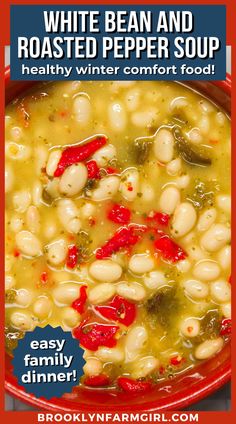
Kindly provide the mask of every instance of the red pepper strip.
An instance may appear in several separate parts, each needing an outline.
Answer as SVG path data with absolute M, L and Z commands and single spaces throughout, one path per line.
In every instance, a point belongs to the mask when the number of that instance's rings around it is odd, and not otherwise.
M 42 284 L 47 284 L 48 280 L 48 273 L 45 271 L 41 273 L 40 280 Z
M 150 391 L 150 390 L 152 387 L 152 386 L 151 382 L 147 382 L 139 381 L 129 378 L 125 377 L 119 377 L 117 380 L 118 386 L 124 390 L 125 392 L 132 393 L 142 393 Z
M 81 286 L 80 289 L 80 294 L 79 298 L 78 298 L 71 304 L 72 308 L 76 310 L 79 314 L 83 314 L 84 312 L 85 306 L 87 299 L 87 291 L 86 293 L 87 286 Z
M 173 263 L 175 263 L 186 258 L 187 257 L 187 253 L 177 244 L 166 235 L 165 235 L 160 238 L 154 242 L 155 247 L 160 253 L 163 259 L 165 259 Z
M 106 170 L 106 173 L 110 175 L 111 174 L 119 174 L 120 172 L 121 171 L 116 168 L 110 167 L 108 167 L 104 170 Z
M 98 166 L 96 162 L 97 161 L 91 160 L 87 162 L 86 165 L 88 173 L 88 178 L 91 179 L 99 179 L 101 178 L 100 173 L 99 167 Z
M 67 267 L 72 269 L 76 267 L 78 261 L 78 257 L 79 253 L 78 249 L 76 245 L 72 245 L 68 247 L 68 252 L 67 256 L 66 265 Z
M 96 254 L 96 259 L 103 259 L 111 256 L 113 253 L 118 251 L 123 248 L 127 248 L 131 246 L 136 244 L 140 239 L 140 235 L 136 234 L 136 232 L 142 232 L 147 231 L 147 227 L 142 225 L 135 225 L 131 224 L 130 226 L 126 227 L 122 227 L 117 230 L 112 238 L 105 243 L 105 245 L 97 249 Z
M 112 300 L 107 306 L 96 306 L 95 309 L 104 317 L 111 320 L 120 322 L 121 323 L 127 326 L 131 325 L 134 321 L 136 317 L 136 305 L 132 303 L 120 296 L 116 295 Z
M 91 324 L 86 321 L 83 322 L 77 327 L 73 330 L 73 334 L 75 338 L 79 340 L 81 345 L 86 348 L 92 351 L 96 351 L 100 346 L 113 347 L 118 343 L 114 337 L 116 333 L 119 329 L 119 327 L 114 325 L 96 324 Z
M 105 145 L 108 139 L 104 136 L 100 136 L 85 144 L 81 145 L 72 146 L 67 148 L 63 151 L 55 172 L 54 173 L 54 177 L 58 177 L 62 175 L 66 168 L 72 164 L 84 161 L 87 159 L 104 145 Z
M 150 222 L 154 222 L 165 227 L 167 227 L 169 225 L 170 215 L 169 215 L 165 213 L 157 212 L 152 212 L 154 213 L 150 213 L 146 218 L 146 220 Z
M 170 364 L 174 366 L 177 366 L 183 363 L 184 361 L 185 363 L 185 357 L 184 359 L 181 355 L 177 355 L 177 356 L 170 358 Z
M 99 374 L 101 375 L 97 375 L 86 377 L 83 383 L 87 386 L 96 387 L 108 386 L 110 384 L 110 380 L 108 376 L 104 374 Z
M 220 334 L 221 336 L 230 335 L 232 330 L 232 323 L 231 319 L 223 319 L 221 323 L 221 327 Z
M 130 221 L 131 213 L 129 209 L 124 207 L 124 206 L 117 204 L 116 203 L 108 213 L 107 215 L 108 219 L 116 223 L 124 224 L 128 224 Z

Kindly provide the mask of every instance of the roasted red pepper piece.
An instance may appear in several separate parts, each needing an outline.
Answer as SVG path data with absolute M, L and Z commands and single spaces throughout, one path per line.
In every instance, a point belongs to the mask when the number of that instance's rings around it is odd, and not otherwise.
M 84 144 L 77 145 L 69 147 L 64 150 L 63 151 L 55 172 L 54 171 L 54 176 L 57 177 L 61 176 L 67 167 L 73 164 L 87 160 L 89 157 L 106 144 L 107 140 L 106 136 L 100 136 Z
M 170 364 L 174 366 L 176 366 L 181 365 L 184 361 L 185 363 L 185 358 L 184 358 L 180 355 L 176 355 L 178 356 L 175 356 L 171 358 L 170 359 Z
M 164 227 L 166 227 L 169 225 L 170 215 L 169 215 L 165 213 L 158 212 L 152 211 L 146 218 L 146 220 L 150 222 L 153 222 Z
M 91 179 L 99 179 L 101 178 L 100 174 L 100 170 L 96 162 L 97 161 L 91 160 L 87 162 L 86 165 L 88 173 L 88 178 Z
M 41 273 L 40 279 L 41 283 L 45 285 L 46 283 L 47 285 L 48 279 L 48 273 L 45 271 Z
M 220 334 L 222 336 L 230 335 L 232 330 L 232 323 L 231 319 L 223 319 L 221 323 L 221 327 Z
M 151 382 L 147 381 L 148 382 L 138 381 L 130 378 L 124 377 L 119 377 L 117 380 L 118 386 L 124 390 L 125 392 L 132 393 L 142 393 L 150 391 L 150 390 L 152 387 L 152 386 Z
M 108 213 L 107 215 L 108 219 L 116 223 L 124 224 L 128 224 L 130 222 L 131 214 L 130 210 L 121 205 L 117 204 L 116 203 Z
M 119 174 L 120 172 L 121 171 L 116 168 L 110 166 L 105 169 L 107 174 Z
M 100 374 L 100 375 L 89 376 L 84 379 L 84 385 L 92 387 L 100 387 L 107 386 L 110 384 L 110 380 L 108 376 L 104 374 Z
M 96 306 L 95 309 L 104 317 L 111 320 L 120 322 L 126 326 L 127 326 L 131 325 L 134 321 L 136 317 L 136 304 L 132 303 L 120 296 L 116 295 L 112 300 L 107 306 Z
M 79 314 L 83 314 L 84 312 L 85 306 L 87 299 L 87 294 L 86 289 L 87 291 L 87 286 L 81 286 L 80 289 L 80 294 L 79 298 L 74 301 L 71 306 L 72 306 L 72 308 L 76 310 Z
M 72 245 L 68 247 L 68 252 L 67 256 L 66 265 L 67 267 L 72 269 L 76 267 L 78 261 L 79 251 L 76 245 Z
M 118 343 L 114 337 L 120 327 L 113 325 L 98 324 L 88 323 L 86 319 L 86 321 L 84 321 L 77 327 L 73 330 L 73 334 L 75 338 L 79 340 L 81 345 L 86 348 L 92 351 L 96 351 L 100 346 L 113 347 Z
M 164 235 L 157 239 L 154 243 L 155 247 L 160 254 L 161 254 L 162 258 L 174 263 L 184 259 L 187 257 L 187 253 L 177 244 L 166 235 Z
M 140 237 L 140 232 L 142 233 L 148 230 L 146 226 L 135 225 L 131 225 L 127 227 L 122 227 L 118 229 L 112 238 L 105 243 L 105 245 L 97 249 L 96 254 L 96 259 L 103 259 L 109 257 L 114 253 L 118 251 L 123 248 L 128 248 L 133 245 L 134 245 L 139 241 Z

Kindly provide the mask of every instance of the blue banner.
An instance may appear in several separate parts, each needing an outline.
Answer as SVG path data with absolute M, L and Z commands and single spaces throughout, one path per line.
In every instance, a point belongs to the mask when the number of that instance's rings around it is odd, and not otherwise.
M 163 5 L 127 6 L 88 6 L 11 5 L 11 79 L 16 80 L 59 80 L 63 79 L 74 80 L 78 79 L 89 80 L 197 80 L 224 80 L 226 75 L 226 8 L 222 5 L 195 5 L 167 6 Z

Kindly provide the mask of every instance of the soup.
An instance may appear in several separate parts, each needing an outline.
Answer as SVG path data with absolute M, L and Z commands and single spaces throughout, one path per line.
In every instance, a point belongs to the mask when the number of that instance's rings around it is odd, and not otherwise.
M 6 288 L 6 349 L 10 354 L 26 331 L 31 331 L 37 326 L 60 326 L 66 331 L 70 331 L 84 350 L 85 366 L 81 384 L 91 387 L 117 387 L 121 390 L 132 392 L 148 391 L 153 385 L 185 372 L 218 353 L 229 340 L 231 331 L 230 274 L 231 249 L 230 244 L 230 120 L 224 112 L 208 100 L 181 84 L 162 82 L 68 82 L 44 83 L 6 107 Z

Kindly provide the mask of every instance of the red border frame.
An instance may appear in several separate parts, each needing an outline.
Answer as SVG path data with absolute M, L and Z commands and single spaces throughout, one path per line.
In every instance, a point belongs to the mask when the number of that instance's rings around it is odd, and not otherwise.
M 223 369 L 217 370 L 217 372 L 212 371 L 211 374 L 198 383 L 185 389 L 166 397 L 158 400 L 158 408 L 157 405 L 157 401 L 147 402 L 141 403 L 143 404 L 132 405 L 132 409 L 128 410 L 126 405 L 109 405 L 107 410 L 112 411 L 118 407 L 120 411 L 131 412 L 139 412 L 144 410 L 151 411 L 170 411 L 173 407 L 175 410 L 185 408 L 194 403 L 208 396 L 221 387 L 230 380 L 231 374 L 231 367 L 230 360 L 227 359 L 225 364 L 223 365 Z M 6 391 L 21 400 L 31 405 L 44 409 L 55 411 L 73 411 L 73 405 L 77 406 L 74 401 L 69 408 L 69 403 L 63 398 L 50 401 L 37 398 L 27 393 L 16 383 L 16 379 L 10 375 L 7 375 L 5 385 Z M 231 78 L 229 73 L 225 81 L 211 81 L 212 85 L 219 88 L 230 97 L 231 91 Z M 83 404 L 82 410 L 78 402 L 79 411 L 96 412 L 100 412 L 97 405 Z M 5 69 L 5 79 L 6 87 L 10 81 L 10 66 Z M 24 82 L 18 82 L 14 83 L 14 88 L 23 87 L 20 92 L 25 90 Z M 17 90 L 17 94 L 19 94 L 19 90 Z

